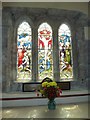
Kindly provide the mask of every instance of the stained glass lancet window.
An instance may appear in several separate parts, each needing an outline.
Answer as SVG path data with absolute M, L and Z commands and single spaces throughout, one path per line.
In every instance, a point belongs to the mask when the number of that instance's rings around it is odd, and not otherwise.
M 26 82 L 27 82 L 31 80 L 32 72 L 31 74 L 32 68 L 32 42 L 31 29 L 30 25 L 25 21 L 23 22 L 19 25 L 19 26 L 17 30 L 17 81 Z
M 66 24 L 62 24 L 59 28 L 58 32 L 59 38 L 59 58 L 60 72 L 60 79 L 63 80 L 69 80 L 73 78 L 73 66 L 72 61 L 73 63 L 72 58 L 72 45 L 71 41 L 72 43 L 71 38 L 71 32 L 69 28 Z
M 47 23 L 45 23 L 47 22 L 43 23 L 39 26 L 38 33 L 38 74 L 39 80 L 41 80 L 47 76 L 48 77 L 53 78 L 53 67 L 52 52 L 52 30 L 51 26 Z

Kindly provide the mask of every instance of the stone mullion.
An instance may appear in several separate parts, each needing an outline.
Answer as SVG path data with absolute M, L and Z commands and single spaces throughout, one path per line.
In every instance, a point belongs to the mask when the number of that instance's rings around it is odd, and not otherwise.
M 59 81 L 60 79 L 60 75 L 59 62 L 59 55 L 58 42 L 58 28 L 56 27 L 53 31 L 53 78 L 55 81 Z
M 37 30 L 38 32 L 37 28 L 33 27 L 35 28 L 32 30 L 32 43 L 33 41 L 32 48 L 32 81 L 36 81 L 34 82 L 38 81 L 38 35 Z

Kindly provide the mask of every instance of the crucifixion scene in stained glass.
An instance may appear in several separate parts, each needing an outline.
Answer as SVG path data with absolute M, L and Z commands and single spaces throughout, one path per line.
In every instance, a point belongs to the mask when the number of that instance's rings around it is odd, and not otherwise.
M 62 24 L 60 27 L 58 33 L 59 31 L 59 59 L 60 63 L 59 61 L 60 65 L 60 78 L 64 80 L 65 79 L 66 80 L 72 78 L 73 78 L 73 71 L 72 56 L 72 46 L 71 41 L 72 43 L 71 38 L 71 32 L 69 28 L 66 24 Z
M 26 22 L 25 21 L 21 23 L 18 28 L 17 33 L 17 81 L 26 82 L 30 81 L 31 79 L 32 73 L 31 75 L 32 67 L 32 54 L 31 56 L 32 48 L 32 42 L 31 33 L 31 29 L 30 25 Z
M 47 23 L 43 23 L 39 26 L 38 33 L 38 72 L 39 80 L 41 80 L 45 77 L 47 76 L 48 77 L 53 78 L 53 71 L 52 73 L 53 69 L 53 65 L 52 54 L 52 30 L 49 24 Z

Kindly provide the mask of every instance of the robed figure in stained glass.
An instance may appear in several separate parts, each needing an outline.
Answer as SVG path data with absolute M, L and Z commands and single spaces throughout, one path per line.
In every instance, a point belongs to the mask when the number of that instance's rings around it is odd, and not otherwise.
M 47 76 L 48 77 L 52 78 L 52 63 L 53 65 L 52 60 L 52 30 L 50 26 L 46 23 L 42 23 L 39 27 L 38 32 L 38 66 L 39 64 L 38 68 L 39 74 L 38 72 L 39 76 L 39 80 L 40 78 L 41 80 L 45 77 Z
M 73 78 L 73 71 L 72 56 L 72 45 L 71 41 L 72 43 L 71 38 L 71 32 L 69 28 L 66 24 L 62 24 L 59 29 L 59 53 L 60 67 L 60 78 L 64 80 L 65 79 L 66 80 L 72 78 Z
M 31 73 L 32 69 L 31 65 L 32 67 L 31 63 L 32 65 L 32 56 L 31 54 L 32 50 L 32 46 L 31 33 L 31 29 L 30 25 L 26 22 L 24 22 L 26 21 L 22 22 L 19 26 L 17 30 L 17 81 L 27 82 L 31 80 L 31 75 L 32 77 Z

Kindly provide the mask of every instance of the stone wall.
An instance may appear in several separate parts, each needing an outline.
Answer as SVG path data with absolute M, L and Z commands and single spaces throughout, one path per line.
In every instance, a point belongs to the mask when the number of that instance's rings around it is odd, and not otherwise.
M 3 92 L 7 92 L 22 91 L 22 83 L 17 83 L 16 80 L 16 70 L 17 50 L 17 29 L 19 24 L 24 20 L 26 20 L 31 25 L 33 33 L 33 39 L 34 45 L 32 49 L 32 57 L 34 57 L 34 59 L 32 71 L 33 72 L 32 81 L 34 81 L 38 79 L 37 74 L 38 67 L 37 64 L 37 44 L 35 44 L 38 38 L 37 34 L 38 26 L 43 22 L 47 21 L 51 26 L 53 30 L 53 37 L 55 46 L 53 48 L 53 55 L 55 59 L 54 60 L 54 79 L 58 79 L 59 82 L 59 73 L 58 64 L 59 58 L 57 54 L 58 52 L 57 45 L 58 47 L 58 37 L 57 33 L 59 26 L 63 23 L 67 23 L 70 27 L 72 35 L 72 41 L 73 61 L 73 67 L 74 77 L 72 82 L 71 83 L 71 89 L 86 89 L 88 85 L 88 80 L 87 82 L 88 76 L 88 43 L 86 39 L 85 41 L 84 28 L 84 27 L 88 25 L 88 16 L 85 14 L 78 11 L 63 10 L 57 9 L 51 9 L 27 8 L 20 8 L 4 7 L 2 11 L 2 56 L 2 88 Z
M 2 93 L 2 11 L 1 2 L 0 4 L 0 57 L 1 55 L 0 60 L 0 90 Z M 1 94 L 0 97 L 2 96 Z

